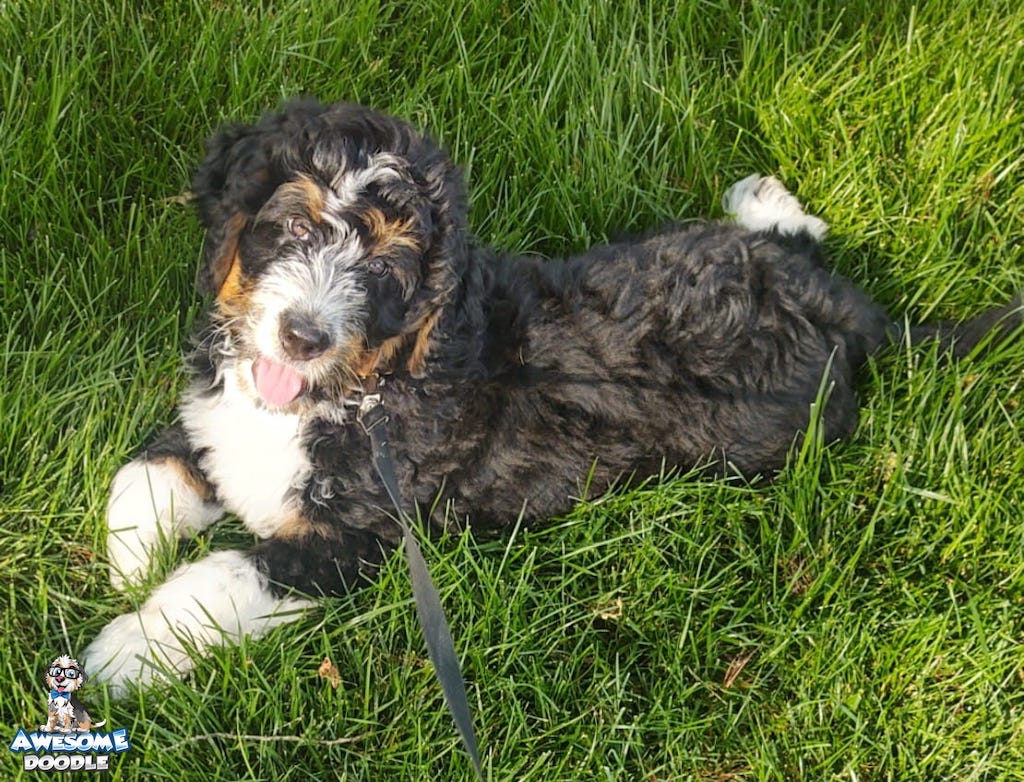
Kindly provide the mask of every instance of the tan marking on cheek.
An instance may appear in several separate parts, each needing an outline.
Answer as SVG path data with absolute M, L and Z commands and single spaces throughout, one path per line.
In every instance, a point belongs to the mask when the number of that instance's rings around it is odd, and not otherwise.
M 224 282 L 217 295 L 217 304 L 221 314 L 229 318 L 237 318 L 246 315 L 250 309 L 254 286 L 253 282 L 242 270 L 240 256 L 236 253 Z
M 251 280 L 242 272 L 240 259 L 237 254 L 228 275 L 217 296 L 217 304 L 220 312 L 224 317 L 235 318 L 244 317 L 251 307 L 251 299 L 254 289 Z
M 209 272 L 212 287 L 217 289 L 219 298 L 219 292 L 228 277 L 237 258 L 239 238 L 247 223 L 247 218 L 242 214 L 236 214 L 228 220 L 223 241 L 214 260 L 210 263 Z
M 415 222 L 414 218 L 409 218 L 403 221 L 397 220 L 389 221 L 380 209 L 370 209 L 361 216 L 369 229 L 374 245 L 373 249 L 377 252 L 384 252 L 396 248 L 419 249 L 419 242 L 413 234 Z
M 388 372 L 394 368 L 394 361 L 403 348 L 412 342 L 412 347 L 405 367 L 413 377 L 423 377 L 431 345 L 431 337 L 440 315 L 440 310 L 427 315 L 413 331 L 388 339 L 377 348 L 369 349 L 364 346 L 354 346 L 350 354 L 356 357 L 351 365 L 356 375 L 364 379 L 378 371 Z
M 377 348 L 369 349 L 363 346 L 356 351 L 357 358 L 353 365 L 355 373 L 358 377 L 365 379 L 376 371 L 390 371 L 393 360 L 405 341 L 405 336 L 396 336 L 385 341 Z
M 376 369 L 380 362 L 380 350 L 364 350 L 354 365 L 355 374 L 362 379 L 369 377 Z
M 362 338 L 356 338 L 339 350 L 341 361 L 349 372 L 357 377 L 364 379 L 372 373 L 378 362 L 380 355 L 380 349 L 369 349 Z
M 219 303 L 224 304 L 228 303 L 240 296 L 242 292 L 243 288 L 244 277 L 241 270 L 241 261 L 237 252 L 235 252 L 217 294 L 217 299 Z

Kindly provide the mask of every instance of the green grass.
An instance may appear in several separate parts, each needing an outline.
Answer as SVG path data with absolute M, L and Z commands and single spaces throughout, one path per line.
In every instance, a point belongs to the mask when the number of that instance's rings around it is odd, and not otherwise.
M 558 254 L 672 219 L 718 214 L 725 186 L 752 171 L 777 174 L 834 227 L 828 241 L 838 268 L 911 319 L 967 316 L 1024 288 L 1024 11 L 1008 0 L 931 0 L 909 3 L 692 0 L 688 2 L 358 0 L 334 6 L 289 0 L 249 11 L 232 2 L 0 2 L 0 590 L 0 736 L 39 723 L 45 710 L 41 669 L 58 651 L 81 651 L 105 623 L 139 601 L 112 592 L 106 577 L 103 516 L 106 487 L 116 468 L 172 415 L 189 326 L 201 305 L 193 291 L 201 236 L 193 216 L 178 203 L 205 137 L 223 120 L 250 119 L 298 92 L 364 101 L 430 127 L 470 175 L 473 229 L 486 241 L 522 251 Z M 1024 344 L 969 362 L 943 367 L 928 350 L 892 350 L 864 374 L 862 427 L 851 441 L 825 450 L 812 440 L 772 485 L 751 487 L 678 477 L 609 495 L 543 527 L 496 539 L 472 535 L 425 545 L 462 656 L 490 780 L 1022 780 L 1024 770 Z M 298 623 L 200 660 L 193 675 L 161 692 L 112 703 L 98 685 L 84 691 L 93 712 L 129 730 L 133 745 L 109 779 L 421 780 L 470 778 L 416 626 L 404 564 L 396 558 L 377 585 L 349 599 L 329 601 Z M 190 557 L 246 537 L 231 525 L 198 542 Z M 337 690 L 316 674 L 326 655 L 341 673 Z M 17 760 L 7 752 L 0 777 L 15 775 Z

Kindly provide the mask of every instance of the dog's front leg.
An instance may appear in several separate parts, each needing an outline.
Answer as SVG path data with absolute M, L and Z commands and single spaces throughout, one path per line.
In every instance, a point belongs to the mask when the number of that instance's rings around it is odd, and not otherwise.
M 222 516 L 224 511 L 216 501 L 214 490 L 203 475 L 183 430 L 177 426 L 162 432 L 142 455 L 122 467 L 113 479 L 107 511 L 108 539 L 108 555 L 110 562 L 110 579 L 115 588 L 122 589 L 143 580 L 149 571 L 155 550 L 162 540 L 172 541 L 205 528 Z
M 85 667 L 98 679 L 107 681 L 118 695 L 132 682 L 143 686 L 167 674 L 182 674 L 191 669 L 190 648 L 200 653 L 209 647 L 234 643 L 247 635 L 255 637 L 280 624 L 296 619 L 300 610 L 311 603 L 307 595 L 338 594 L 352 589 L 372 577 L 389 546 L 364 530 L 312 525 L 302 520 L 288 520 L 278 534 L 248 551 L 224 550 L 180 567 L 148 598 L 138 611 L 122 615 L 110 622 L 84 652 Z
M 83 653 L 84 665 L 97 679 L 106 681 L 116 694 L 123 694 L 126 686 L 133 682 L 143 686 L 167 675 L 182 675 L 191 669 L 190 648 L 200 653 L 209 647 L 237 642 L 246 635 L 257 636 L 275 626 L 293 620 L 308 601 L 273 589 L 252 553 L 236 550 L 223 550 L 178 568 L 157 588 L 137 611 L 122 615 L 110 622 Z
M 49 708 L 48 720 L 46 724 L 40 726 L 40 731 L 47 732 L 53 732 L 55 728 L 57 717 L 57 715 L 51 704 Z

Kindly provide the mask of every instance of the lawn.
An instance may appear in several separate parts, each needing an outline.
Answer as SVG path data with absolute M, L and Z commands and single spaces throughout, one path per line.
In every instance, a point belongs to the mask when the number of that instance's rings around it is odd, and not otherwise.
M 250 120 L 296 93 L 368 103 L 426 126 L 465 168 L 472 194 L 471 224 L 481 240 L 524 252 L 558 255 L 673 220 L 721 216 L 720 194 L 750 172 L 776 174 L 833 227 L 827 242 L 837 268 L 910 320 L 967 317 L 1024 287 L 1024 9 L 1010 0 L 896 2 L 514 0 L 313 3 L 151 2 L 20 0 L 0 3 L 0 584 L 0 733 L 6 742 L 45 718 L 42 670 L 58 652 L 79 653 L 107 621 L 145 598 L 115 593 L 108 583 L 103 514 L 110 477 L 173 413 L 190 327 L 203 305 L 194 290 L 201 235 L 185 194 L 204 140 L 220 122 Z M 926 347 L 891 349 L 863 373 L 861 426 L 851 441 L 826 447 L 812 436 L 773 483 L 707 482 L 677 472 L 579 506 L 568 516 L 503 538 L 475 535 L 424 542 L 464 667 L 488 780 L 1024 780 L 1024 345 L 1024 341 L 951 366 Z M 268 636 L 205 656 L 185 681 L 117 701 L 95 682 L 82 695 L 94 716 L 129 730 L 132 747 L 103 778 L 114 780 L 457 780 L 472 774 L 441 699 L 414 616 L 405 565 L 396 557 L 373 588 L 328 602 Z M 251 540 L 240 524 L 228 522 L 186 547 L 186 558 Z M 5 749 L 0 778 L 30 777 Z M 335 682 L 317 673 L 326 656 L 338 670 Z

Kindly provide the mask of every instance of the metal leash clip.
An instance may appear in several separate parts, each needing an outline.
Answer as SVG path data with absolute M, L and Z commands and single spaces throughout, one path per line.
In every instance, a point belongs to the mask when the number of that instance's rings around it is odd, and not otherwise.
M 387 422 L 388 416 L 383 406 L 380 393 L 372 393 L 364 396 L 359 406 L 356 418 L 365 433 L 369 436 L 376 427 Z

